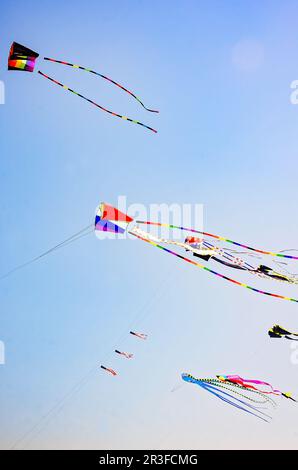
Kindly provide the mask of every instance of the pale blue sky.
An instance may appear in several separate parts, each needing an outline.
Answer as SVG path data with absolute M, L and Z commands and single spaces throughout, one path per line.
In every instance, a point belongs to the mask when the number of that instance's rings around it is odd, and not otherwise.
M 290 104 L 290 83 L 298 77 L 297 1 L 110 1 L 13 1 L 1 2 L 0 78 L 6 86 L 6 104 L 0 106 L 1 137 L 0 142 L 1 170 L 0 177 L 2 272 L 32 257 L 92 222 L 95 206 L 103 199 L 115 205 L 118 195 L 126 195 L 129 203 L 204 203 L 205 229 L 241 241 L 274 250 L 297 246 L 297 145 L 298 107 Z M 181 371 L 207 377 L 220 373 L 234 373 L 270 381 L 277 387 L 298 393 L 297 365 L 290 364 L 290 343 L 270 341 L 265 332 L 275 321 L 298 330 L 298 305 L 263 297 L 225 283 L 137 241 L 99 241 L 92 235 L 1 282 L 0 339 L 6 343 L 6 366 L 0 366 L 0 448 L 8 448 L 37 423 L 41 424 L 16 447 L 27 448 L 297 448 L 297 406 L 283 401 L 270 426 L 227 406 L 188 383 L 174 393 L 169 392 L 179 382 Z M 158 128 L 157 136 L 142 128 L 107 115 L 35 74 L 6 72 L 7 56 L 11 41 L 17 41 L 45 55 L 91 67 L 127 85 L 149 106 L 161 110 L 158 116 L 148 113 L 115 87 L 89 74 L 39 60 L 36 67 L 111 109 Z M 96 371 L 80 390 L 72 389 L 97 364 L 107 359 L 114 346 L 136 353 L 132 362 L 111 356 L 108 363 L 121 374 L 115 379 Z M 148 342 L 138 342 L 125 334 L 132 325 L 150 335 Z M 40 421 L 60 399 L 73 390 L 62 408 Z M 257 284 L 261 287 L 278 292 L 279 283 Z M 285 290 L 296 298 L 298 292 Z

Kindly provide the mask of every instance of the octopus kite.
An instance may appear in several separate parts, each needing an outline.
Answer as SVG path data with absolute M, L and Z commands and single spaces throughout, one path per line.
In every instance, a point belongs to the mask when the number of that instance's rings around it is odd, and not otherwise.
M 241 410 L 267 422 L 272 417 L 260 410 L 265 408 L 263 407 L 274 408 L 277 406 L 275 401 L 272 396 L 278 397 L 282 396 L 296 402 L 289 393 L 285 393 L 273 388 L 269 383 L 259 380 L 244 379 L 238 375 L 218 375 L 216 379 L 210 378 L 196 378 L 190 374 L 183 372 L 181 376 L 184 381 L 195 384 L 209 392 L 221 400 Z

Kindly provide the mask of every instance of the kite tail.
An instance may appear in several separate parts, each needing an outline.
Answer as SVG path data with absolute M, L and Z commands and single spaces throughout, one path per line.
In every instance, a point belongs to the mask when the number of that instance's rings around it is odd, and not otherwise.
M 134 120 L 125 116 L 118 114 L 107 109 L 79 93 L 73 90 L 67 86 L 56 80 L 52 78 L 40 71 L 38 71 L 38 73 L 52 82 L 60 86 L 66 90 L 78 96 L 92 104 L 103 111 L 104 111 L 112 115 L 142 126 L 155 133 L 158 131 L 136 120 Z
M 255 389 L 264 394 L 271 394 L 269 393 L 276 395 L 282 395 L 282 393 L 280 390 L 276 389 L 273 388 L 272 385 L 266 382 L 258 380 L 252 380 L 244 379 L 238 375 L 227 375 L 226 378 L 230 381 L 239 384 L 246 388 L 246 384 L 263 385 L 269 387 L 270 391 L 266 391 L 257 389 Z
M 240 385 L 232 383 L 226 383 L 226 385 L 222 384 L 226 382 L 222 382 L 221 380 L 211 379 L 197 379 L 205 383 L 210 384 L 216 387 L 222 388 L 241 396 L 241 397 L 246 399 L 258 405 L 261 404 L 270 403 L 271 407 L 276 407 L 275 401 L 270 397 L 257 390 L 252 389 L 248 389 Z M 259 396 L 262 400 L 253 399 L 252 396 Z M 246 395 L 249 394 L 249 396 Z
M 188 231 L 193 233 L 197 233 L 212 238 L 241 247 L 254 252 L 261 254 L 290 259 L 294 259 L 298 260 L 298 256 L 295 256 L 282 254 L 282 252 L 276 253 L 259 249 L 231 240 L 227 238 L 206 232 L 201 231 L 191 228 L 187 228 L 180 226 L 176 226 L 171 224 L 161 223 L 149 221 L 145 221 L 137 220 L 136 223 L 156 226 L 165 227 L 173 229 L 177 229 L 183 231 Z
M 209 392 L 217 397 L 221 400 L 231 405 L 260 419 L 266 422 L 269 421 L 256 413 L 258 413 L 267 417 L 267 418 L 271 418 L 270 416 L 262 412 L 253 406 L 239 399 L 234 397 L 230 394 L 226 392 L 218 390 L 217 388 L 208 384 L 201 382 L 197 382 L 197 386 L 198 385 Z M 240 403 L 250 409 L 245 408 L 238 403 Z
M 293 338 L 287 335 L 283 337 L 287 339 L 289 340 L 296 341 L 298 341 L 298 338 Z M 296 334 L 295 336 L 297 336 Z
M 260 294 L 293 302 L 298 303 L 298 299 L 293 298 L 261 290 L 240 282 L 233 279 L 229 277 L 219 273 L 205 266 L 175 252 L 149 239 L 143 237 L 131 230 L 128 233 L 143 241 L 156 247 L 193 265 L 225 280 L 241 287 L 246 288 L 252 291 Z
M 101 77 L 102 78 L 108 81 L 121 89 L 130 95 L 136 100 L 137 100 L 142 107 L 148 111 L 154 113 L 160 113 L 158 112 L 160 111 L 147 108 L 141 100 L 133 93 L 129 90 L 110 78 L 91 69 L 86 68 L 79 65 L 73 64 L 68 62 L 57 60 L 52 58 L 44 57 L 44 60 L 65 65 L 82 70 L 83 70 Z

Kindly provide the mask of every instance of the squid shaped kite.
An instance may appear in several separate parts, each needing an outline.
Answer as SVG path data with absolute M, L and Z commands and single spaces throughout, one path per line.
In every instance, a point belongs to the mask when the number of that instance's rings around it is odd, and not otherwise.
M 263 264 L 253 265 L 255 258 L 261 255 L 270 256 L 274 260 L 281 259 L 284 266 L 286 264 L 285 260 L 297 260 L 298 256 L 289 255 L 281 252 L 276 253 L 251 247 L 211 233 L 199 231 L 191 228 L 187 228 L 170 224 L 149 221 L 135 220 L 131 217 L 106 203 L 101 203 L 98 207 L 95 219 L 95 232 L 105 231 L 117 234 L 127 233 L 132 236 L 209 273 L 238 286 L 243 287 L 257 293 L 275 298 L 286 300 L 297 303 L 298 299 L 281 295 L 258 289 L 227 276 L 216 271 L 205 264 L 214 262 L 228 268 L 247 273 L 263 279 L 278 281 L 284 283 L 298 285 L 298 278 L 293 274 L 283 272 L 283 268 L 271 268 Z M 177 241 L 170 239 L 161 238 L 141 229 L 140 225 L 160 227 L 165 227 L 171 230 L 177 229 L 183 232 L 189 232 L 191 235 L 186 236 L 184 241 Z M 221 241 L 242 248 L 242 257 L 237 256 L 241 253 L 229 248 L 220 246 Z M 194 261 L 190 256 L 198 257 L 201 262 Z M 194 236 L 193 233 L 202 235 L 199 238 Z M 184 250 L 188 256 L 181 254 Z M 211 239 L 215 239 L 217 243 L 212 242 Z M 173 249 L 168 248 L 172 245 Z
M 33 72 L 35 67 L 37 58 L 40 57 L 38 53 L 20 44 L 13 42 L 10 49 L 8 60 L 8 70 L 13 71 L 22 71 Z M 157 134 L 156 130 L 138 121 L 111 111 L 56 80 L 39 70 L 38 69 L 38 74 L 49 80 L 53 83 L 74 94 L 85 100 L 103 111 L 117 117 L 142 126 Z M 79 69 L 100 77 L 108 81 L 123 90 L 131 96 L 146 110 L 152 113 L 158 113 L 159 111 L 147 108 L 139 98 L 133 93 L 115 81 L 102 74 L 88 68 L 82 67 L 82 66 L 59 60 L 54 59 L 52 58 L 44 57 L 43 60 L 54 63 L 72 67 L 72 68 Z
M 269 383 L 258 380 L 244 379 L 237 375 L 218 375 L 216 379 L 210 378 L 196 378 L 190 374 L 183 372 L 181 376 L 184 381 L 195 384 L 199 386 L 226 403 L 267 422 L 272 417 L 262 411 L 266 405 L 269 408 L 276 408 L 276 403 L 272 398 L 272 396 L 282 396 L 295 401 L 289 393 L 284 393 L 279 390 L 273 388 Z

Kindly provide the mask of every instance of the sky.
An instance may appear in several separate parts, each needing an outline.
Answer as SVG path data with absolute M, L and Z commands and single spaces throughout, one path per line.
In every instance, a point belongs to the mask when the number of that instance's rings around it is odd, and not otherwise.
M 0 105 L 0 208 L 1 270 L 3 274 L 92 223 L 96 206 L 103 200 L 116 205 L 119 196 L 125 196 L 128 204 L 203 204 L 205 230 L 272 251 L 297 247 L 297 141 L 298 107 L 291 103 L 291 83 L 298 78 L 297 1 L 288 1 L 146 1 L 47 0 L 1 1 L 0 79 L 5 84 L 5 104 Z M 6 363 L 0 366 L 0 449 L 296 449 L 298 440 L 298 409 L 293 402 L 281 401 L 269 425 L 231 408 L 192 384 L 181 383 L 182 371 L 201 378 L 230 373 L 272 382 L 277 388 L 298 394 L 298 366 L 289 342 L 270 340 L 266 332 L 274 322 L 298 331 L 297 304 L 267 297 L 233 286 L 140 242 L 129 240 L 99 240 L 92 234 L 1 280 L 0 340 L 5 344 Z M 14 40 L 40 53 L 37 68 L 112 110 L 139 120 L 157 129 L 158 134 L 106 114 L 44 79 L 38 74 L 7 72 L 7 54 Z M 150 114 L 121 90 L 90 74 L 41 60 L 45 55 L 92 68 L 133 89 L 149 107 L 161 110 L 159 115 Z M 298 297 L 297 288 L 283 289 L 280 284 L 255 282 L 257 287 Z M 115 347 L 135 353 L 134 361 L 127 361 L 112 354 Z M 128 334 L 132 328 L 149 333 L 148 341 L 138 341 Z M 97 369 L 102 362 L 120 372 L 116 379 Z

